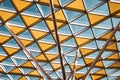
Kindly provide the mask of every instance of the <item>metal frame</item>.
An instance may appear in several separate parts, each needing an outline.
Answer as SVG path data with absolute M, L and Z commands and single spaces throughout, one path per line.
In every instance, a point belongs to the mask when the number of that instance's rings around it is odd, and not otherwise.
M 24 53 L 30 57 L 30 61 L 31 60 L 35 63 L 34 68 L 35 66 L 37 70 L 38 69 L 42 71 L 49 80 L 54 80 L 49 76 L 48 72 L 47 74 L 46 72 L 42 66 L 40 65 L 39 64 L 36 59 L 31 55 L 33 54 L 30 54 L 30 53 L 19 39 L 10 29 L 7 25 L 6 28 L 10 33 L 16 41 L 21 48 L 26 52 Z
M 53 0 L 50 0 L 50 5 L 52 16 L 54 27 L 56 39 L 56 43 L 58 47 L 58 49 L 60 60 L 61 65 L 62 69 L 63 80 L 66 80 L 66 75 L 64 67 L 63 59 L 63 55 L 62 54 L 60 42 L 58 33 L 57 29 L 56 16 L 55 18 L 54 7 Z
M 92 64 L 91 65 L 87 72 L 86 73 L 82 80 L 85 80 L 87 76 L 88 76 L 92 69 L 100 58 L 105 49 L 109 43 L 116 32 L 117 30 L 120 26 L 120 21 L 117 26 L 116 26 L 112 32 L 111 36 L 109 38 L 103 46 L 101 50 L 100 49 L 99 53 Z

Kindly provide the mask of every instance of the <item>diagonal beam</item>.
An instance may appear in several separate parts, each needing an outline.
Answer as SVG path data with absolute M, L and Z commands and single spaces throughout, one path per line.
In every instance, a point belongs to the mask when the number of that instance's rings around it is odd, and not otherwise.
M 78 57 L 79 47 L 76 52 L 76 56 L 74 62 L 74 68 L 72 74 L 71 72 L 72 76 L 72 79 L 70 80 L 75 80 L 75 76 L 77 65 L 77 61 Z
M 56 45 L 57 43 L 59 53 L 60 61 L 62 69 L 63 80 L 66 80 L 66 75 L 64 67 L 63 59 L 63 55 L 62 55 L 60 42 L 57 29 L 56 16 L 55 18 L 54 7 L 53 0 L 50 0 L 50 5 L 52 16 L 54 27 L 56 38 L 56 42 L 57 40 Z
M 101 56 L 107 46 L 116 32 L 117 30 L 120 26 L 120 21 L 117 26 L 116 26 L 112 32 L 111 36 L 109 38 L 103 46 L 101 50 L 100 49 L 99 53 L 90 67 L 86 73 L 82 80 L 85 80 L 87 76 L 88 76 L 90 72 L 97 62 Z
M 34 67 L 35 67 L 43 72 L 45 75 L 49 80 L 53 80 L 48 74 L 47 72 L 46 74 L 46 71 L 44 69 L 37 61 L 32 55 L 31 53 L 30 55 L 30 53 L 19 39 L 17 36 L 17 35 L 14 34 L 7 25 L 5 26 L 6 28 L 10 33 L 16 41 L 20 47 L 24 50 L 26 55 L 28 55 L 35 64 Z

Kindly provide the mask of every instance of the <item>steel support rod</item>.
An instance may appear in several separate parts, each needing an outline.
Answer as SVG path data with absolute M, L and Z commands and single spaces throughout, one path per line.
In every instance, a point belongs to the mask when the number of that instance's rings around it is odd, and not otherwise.
M 100 49 L 99 53 L 90 67 L 86 73 L 82 80 L 85 80 L 87 76 L 88 76 L 90 72 L 97 62 L 101 56 L 107 46 L 111 40 L 117 30 L 120 26 L 120 21 L 117 26 L 116 26 L 112 32 L 112 33 L 109 38 L 103 46 L 101 50 Z
M 74 68 L 72 73 L 72 77 L 71 80 L 74 80 L 75 79 L 75 75 L 77 66 L 77 61 L 78 57 L 79 47 L 76 52 L 76 56 L 74 62 Z
M 26 55 L 28 55 L 35 64 L 34 67 L 35 67 L 43 72 L 45 75 L 49 80 L 54 80 L 48 75 L 50 74 L 46 73 L 46 71 L 44 69 L 37 61 L 32 55 L 31 53 L 30 55 L 30 53 L 19 39 L 17 36 L 18 35 L 16 35 L 12 32 L 8 26 L 5 26 L 6 28 L 10 33 L 16 41 L 20 47 L 24 50 Z
M 63 59 L 63 55 L 62 54 L 60 42 L 57 29 L 57 26 L 55 14 L 54 11 L 55 13 L 54 8 L 53 0 L 50 0 L 50 5 L 52 17 L 53 21 L 55 34 L 56 38 L 56 42 L 58 47 L 58 49 L 60 60 L 61 65 L 62 69 L 63 80 L 66 80 L 66 75 L 64 67 Z

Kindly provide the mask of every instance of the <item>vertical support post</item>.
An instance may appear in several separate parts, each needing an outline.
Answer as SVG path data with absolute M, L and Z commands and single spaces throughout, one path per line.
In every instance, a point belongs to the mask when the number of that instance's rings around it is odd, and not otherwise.
M 20 47 L 24 50 L 26 55 L 28 55 L 35 64 L 34 67 L 35 67 L 43 72 L 48 79 L 51 80 L 53 79 L 47 74 L 49 73 L 46 73 L 46 71 L 44 69 L 37 61 L 32 55 L 31 53 L 30 55 L 30 53 L 19 39 L 9 28 L 7 25 L 6 28 L 10 33 L 16 41 Z
M 58 47 L 58 49 L 60 60 L 61 65 L 62 69 L 63 80 L 66 80 L 66 75 L 64 67 L 63 59 L 63 55 L 62 55 L 60 42 L 57 29 L 56 16 L 55 18 L 54 7 L 53 0 L 50 0 L 50 5 L 52 17 L 53 21 L 55 34 L 56 38 L 56 43 Z
M 102 48 L 99 52 L 99 53 L 90 67 L 86 73 L 82 80 L 85 80 L 87 76 L 88 76 L 90 72 L 97 62 L 101 56 L 107 46 L 111 40 L 117 30 L 120 26 L 120 21 L 118 24 L 114 29 L 115 30 L 113 30 L 111 35 Z

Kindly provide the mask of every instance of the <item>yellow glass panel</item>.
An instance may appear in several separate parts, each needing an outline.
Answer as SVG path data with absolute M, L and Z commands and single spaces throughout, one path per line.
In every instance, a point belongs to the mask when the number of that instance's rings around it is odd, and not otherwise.
M 56 18 L 57 22 L 59 20 L 65 21 L 66 20 L 64 15 L 61 9 L 56 12 L 55 13 Z M 51 14 L 48 18 L 52 19 L 52 15 Z
M 28 27 L 32 26 L 31 25 L 36 23 L 42 19 L 34 17 L 22 15 L 22 17 L 27 26 Z
M 25 30 L 23 27 L 19 27 L 11 25 L 9 25 L 9 28 L 15 33 L 13 34 L 17 34 Z
M 41 42 L 38 42 L 39 45 L 43 51 L 45 51 L 53 47 L 55 46 L 53 44 L 49 44 Z
M 0 72 L 3 72 L 3 70 L 0 66 Z
M 107 39 L 111 36 L 112 32 L 110 32 L 106 34 L 99 38 L 102 39 Z M 112 40 L 115 40 L 115 37 L 113 37 Z
M 3 48 L 5 49 L 8 54 L 8 55 L 12 55 L 18 51 L 20 49 L 9 47 L 4 46 Z
M 84 74 L 80 73 L 76 73 L 75 75 L 78 80 L 80 80 L 78 79 L 84 76 Z
M 46 20 L 46 22 L 48 26 L 51 31 L 54 31 L 54 28 L 53 21 L 49 20 Z M 60 28 L 64 23 L 57 22 L 57 28 Z
M 26 8 L 30 6 L 31 5 L 33 4 L 30 2 L 29 2 L 22 0 L 12 0 L 12 2 L 13 2 L 15 6 L 18 11 L 21 11 Z
M 106 47 L 106 49 L 111 50 L 117 50 L 117 46 L 116 43 L 113 43 L 111 44 Z
M 18 80 L 29 80 L 24 76 L 23 76 Z
M 30 31 L 36 40 L 37 39 L 42 38 L 43 37 L 49 34 L 47 33 L 49 32 L 45 32 L 36 30 L 30 30 Z
M 92 49 L 82 48 L 80 48 L 81 54 L 84 56 L 86 56 L 96 51 Z
M 100 70 L 94 73 L 97 74 L 103 74 L 104 75 L 105 74 L 105 70 L 104 69 Z
M 4 56 L 0 55 L 0 61 L 4 60 L 6 57 L 7 56 Z
M 0 43 L 4 43 L 6 41 L 10 39 L 10 38 L 11 37 L 7 36 L 0 35 Z
M 21 71 L 17 68 L 13 69 L 15 70 L 10 71 L 10 73 L 19 74 L 21 74 Z
M 59 34 L 59 38 L 61 43 L 71 38 L 71 36 Z M 54 33 L 53 36 L 56 41 L 56 37 Z
M 98 67 L 103 67 L 104 66 L 102 62 L 103 61 L 100 61 L 96 63 L 95 66 Z
M 0 0 L 0 4 L 2 1 L 4 0 Z
M 109 68 L 120 68 L 120 62 L 119 61 L 115 63 L 110 66 Z
M 77 37 L 75 38 L 78 45 L 81 46 L 85 44 L 90 42 L 92 40 L 87 38 L 81 38 Z
M 77 65 L 76 70 L 82 69 L 82 66 Z M 74 69 L 74 65 L 70 65 L 71 69 L 73 70 Z
M 101 80 L 99 79 L 103 76 L 99 75 L 92 75 L 92 80 Z
M 41 54 L 35 58 L 37 59 L 35 60 L 42 61 L 46 62 L 47 60 L 43 54 Z
M 84 58 L 85 61 L 87 65 L 90 65 L 94 60 L 95 59 L 88 58 Z
M 91 24 L 94 25 L 102 21 L 107 17 L 105 16 L 93 14 L 88 14 L 90 21 Z
M 78 11 L 85 10 L 84 7 L 82 0 L 74 0 L 74 1 L 65 7 L 65 8 L 69 8 L 75 10 L 80 10 Z M 78 5 L 79 5 L 79 6 L 78 7 Z
M 40 0 L 37 2 L 41 3 L 45 3 L 46 5 L 46 3 L 49 4 L 49 0 Z M 58 7 L 59 3 L 58 0 L 53 0 L 54 5 L 57 5 Z
M 21 65 L 23 67 L 33 68 L 34 67 L 30 61 L 27 62 Z
M 60 68 L 61 68 L 61 64 L 57 63 L 51 63 L 52 67 L 56 70 Z
M 31 72 L 27 75 L 39 76 L 40 76 L 40 75 L 37 70 L 35 70 Z
M 22 39 L 18 39 L 26 46 L 33 42 L 34 41 Z
M 109 2 L 110 12 L 113 13 L 119 10 L 120 10 L 120 3 L 117 3 Z
M 119 59 L 119 57 L 118 53 L 114 53 L 114 54 L 106 58 L 106 59 L 115 60 Z
M 59 57 L 57 56 L 59 55 L 53 54 L 45 54 L 49 61 L 50 59 L 50 61 Z
M 8 21 L 8 20 L 16 15 L 15 13 L 4 11 L 0 10 L 0 15 L 3 20 L 4 21 Z

